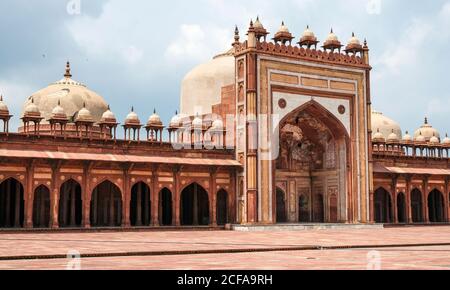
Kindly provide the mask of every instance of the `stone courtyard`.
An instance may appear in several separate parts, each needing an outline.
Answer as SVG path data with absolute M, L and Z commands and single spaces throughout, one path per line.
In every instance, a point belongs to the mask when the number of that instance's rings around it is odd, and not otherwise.
M 98 232 L 74 233 L 12 233 L 4 232 L 0 234 L 0 269 L 49 269 L 64 270 L 73 260 L 68 260 L 67 255 L 70 251 L 82 254 L 78 265 L 83 269 L 118 269 L 205 270 L 219 269 L 238 270 L 262 270 L 343 269 L 361 270 L 370 269 L 399 269 L 414 270 L 421 269 L 450 270 L 450 226 L 431 226 L 429 227 L 404 227 L 380 229 L 347 229 L 282 232 L 187 231 Z

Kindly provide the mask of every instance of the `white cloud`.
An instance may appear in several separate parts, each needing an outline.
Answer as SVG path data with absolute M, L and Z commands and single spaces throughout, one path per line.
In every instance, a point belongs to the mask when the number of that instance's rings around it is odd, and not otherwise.
M 165 53 L 167 60 L 173 63 L 187 61 L 200 61 L 231 48 L 232 38 L 232 29 L 224 29 L 214 26 L 201 26 L 197 24 L 181 24 L 178 34 L 168 46 Z

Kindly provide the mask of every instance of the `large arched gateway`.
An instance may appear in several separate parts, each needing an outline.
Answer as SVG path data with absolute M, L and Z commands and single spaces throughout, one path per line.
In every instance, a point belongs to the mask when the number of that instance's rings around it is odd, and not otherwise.
M 113 183 L 109 181 L 104 181 L 93 190 L 91 202 L 91 226 L 96 227 L 116 227 L 121 226 L 122 222 L 122 195 L 120 189 Z
M 50 192 L 48 188 L 44 185 L 40 185 L 40 186 L 36 188 L 34 195 L 33 208 L 33 228 L 48 228 L 50 225 Z
M 82 222 L 82 190 L 80 184 L 74 180 L 70 179 L 61 185 L 60 189 L 59 206 L 59 227 L 80 227 Z
M 345 213 L 347 194 L 349 187 L 349 175 L 347 170 L 349 149 L 349 140 L 347 131 L 341 122 L 321 105 L 314 101 L 310 101 L 286 116 L 280 123 L 279 131 L 280 137 L 279 141 L 280 145 L 278 158 L 276 162 L 276 184 L 284 184 L 288 191 L 286 198 L 286 220 L 292 222 L 298 221 L 303 222 L 314 222 L 321 223 L 327 221 L 347 220 Z M 276 191 L 277 218 L 283 218 L 277 213 L 282 206 L 279 190 Z

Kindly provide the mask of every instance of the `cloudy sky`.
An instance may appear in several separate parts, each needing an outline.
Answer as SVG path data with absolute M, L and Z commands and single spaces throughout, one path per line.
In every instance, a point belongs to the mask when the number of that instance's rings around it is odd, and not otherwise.
M 167 123 L 179 105 L 180 83 L 184 75 L 197 64 L 206 61 L 216 54 L 230 48 L 235 23 L 244 32 L 248 26 L 249 20 L 259 15 L 267 30 L 275 32 L 283 19 L 295 36 L 299 36 L 308 23 L 320 39 L 324 39 L 332 26 L 342 41 L 346 42 L 353 31 L 362 39 L 367 38 L 371 52 L 371 63 L 374 68 L 372 78 L 373 107 L 400 122 L 404 130 L 414 130 L 422 124 L 425 116 L 444 134 L 450 130 L 450 80 L 448 71 L 450 67 L 450 0 L 418 1 L 396 0 L 218 0 L 167 0 L 163 1 L 127 0 L 1 0 L 0 6 L 0 89 L 15 117 L 13 126 L 17 126 L 22 104 L 26 97 L 62 77 L 66 60 L 71 60 L 73 77 L 105 97 L 121 121 L 133 104 L 144 121 L 155 107 Z

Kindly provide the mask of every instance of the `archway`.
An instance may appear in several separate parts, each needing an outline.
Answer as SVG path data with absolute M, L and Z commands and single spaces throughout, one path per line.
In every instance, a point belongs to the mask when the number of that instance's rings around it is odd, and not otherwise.
M 397 197 L 397 214 L 398 222 L 401 223 L 407 223 L 406 203 L 406 198 L 404 193 L 399 193 Z
M 348 131 L 342 122 L 333 114 L 320 104 L 313 100 L 301 106 L 284 117 L 280 123 L 279 130 L 279 153 L 276 161 L 275 184 L 291 184 L 295 179 L 300 195 L 298 216 L 300 222 L 312 222 L 321 223 L 328 221 L 346 220 L 352 214 L 346 210 L 347 204 L 347 195 L 351 190 L 352 173 L 350 160 L 351 152 L 351 144 Z M 331 187 L 334 191 L 333 200 L 329 199 L 328 193 Z M 334 184 L 330 184 L 329 180 L 333 180 Z M 333 204 L 327 204 L 331 200 Z
M 310 222 L 309 204 L 309 200 L 307 196 L 305 195 L 301 195 L 299 199 L 299 222 L 304 223 L 306 223 Z
M 442 193 L 438 190 L 434 189 L 429 195 L 428 200 L 428 204 L 429 218 L 430 222 L 436 223 L 440 223 L 445 222 L 445 216 L 444 212 L 445 208 L 444 203 L 444 197 Z
M 60 227 L 80 227 L 82 223 L 82 190 L 80 184 L 72 179 L 70 179 L 61 185 L 60 189 L 59 210 L 59 216 L 58 218 Z
M 392 203 L 390 194 L 384 188 L 380 188 L 376 190 L 375 195 L 375 200 L 374 204 L 375 208 L 375 222 L 378 223 L 392 223 L 392 216 L 393 218 L 392 209 Z
M 150 226 L 151 222 L 151 208 L 150 189 L 148 185 L 142 182 L 139 182 L 133 186 L 131 191 L 130 210 L 130 220 L 131 226 Z
M 122 195 L 120 189 L 116 185 L 109 181 L 105 181 L 100 184 L 93 190 L 91 202 L 91 226 L 96 227 L 117 227 L 121 226 L 122 220 Z
M 314 199 L 313 204 L 314 202 L 313 213 L 313 222 L 318 223 L 323 223 L 325 222 L 324 213 L 324 199 L 322 194 L 316 194 L 315 196 L 314 194 Z
M 276 193 L 276 222 L 279 223 L 286 223 L 287 221 L 286 214 L 286 210 L 285 193 L 279 188 L 277 188 Z
M 180 207 L 181 213 L 181 224 L 187 226 L 208 225 L 210 224 L 209 209 L 209 201 L 208 194 L 205 189 L 198 184 L 194 183 L 184 189 L 181 194 L 181 203 Z
M 415 223 L 421 223 L 424 221 L 423 216 L 423 208 L 422 197 L 422 193 L 419 189 L 414 189 L 411 194 L 411 201 L 412 221 Z
M 34 193 L 33 210 L 33 228 L 48 228 L 50 225 L 50 193 L 48 188 L 42 185 L 35 189 Z
M 23 227 L 24 215 L 24 188 L 20 182 L 13 178 L 9 178 L 0 184 L 0 228 L 19 228 Z
M 228 194 L 225 190 L 221 189 L 217 194 L 216 205 L 216 216 L 217 224 L 220 225 L 224 225 L 228 223 Z
M 173 209 L 172 198 L 172 193 L 169 189 L 165 188 L 164 189 L 160 191 L 159 196 L 160 203 L 159 210 L 159 217 L 160 221 L 159 221 L 161 226 L 171 226 L 172 224 L 173 218 L 172 207 Z

